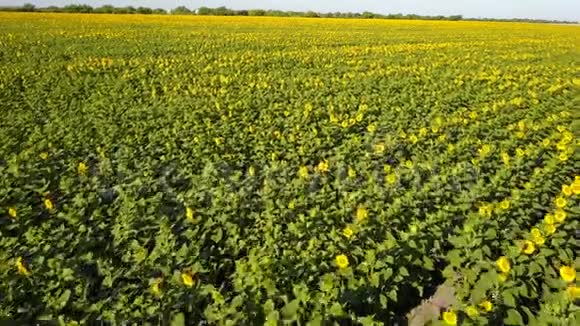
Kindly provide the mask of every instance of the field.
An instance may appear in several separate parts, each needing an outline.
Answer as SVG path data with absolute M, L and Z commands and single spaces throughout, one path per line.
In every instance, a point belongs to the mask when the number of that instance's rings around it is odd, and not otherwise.
M 406 324 L 407 314 L 443 284 L 453 289 L 453 300 L 441 303 L 433 324 L 483 324 L 574 325 L 580 318 L 577 281 L 580 203 L 580 91 L 580 27 L 534 24 L 242 17 L 148 16 L 0 13 L 0 319 L 49 319 L 69 323 L 102 320 L 117 322 L 231 325 L 259 325 Z

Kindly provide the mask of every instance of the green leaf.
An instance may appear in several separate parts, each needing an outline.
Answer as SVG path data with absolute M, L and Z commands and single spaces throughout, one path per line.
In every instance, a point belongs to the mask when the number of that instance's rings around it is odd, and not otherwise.
M 526 285 L 527 284 L 523 284 L 517 288 L 519 295 L 526 297 L 529 297 L 529 293 L 528 288 Z
M 428 270 L 433 270 L 434 268 L 433 260 L 427 256 L 423 256 L 423 263 L 424 261 L 423 267 Z
M 503 301 L 506 306 L 513 307 L 515 308 L 516 306 L 516 301 L 511 290 L 507 290 L 503 292 Z
M 326 273 L 321 279 L 319 285 L 320 283 L 320 290 L 327 293 L 332 291 L 334 287 L 334 275 L 329 273 Z
M 391 268 L 387 268 L 383 273 L 385 280 L 388 280 L 393 274 L 393 269 Z
M 59 308 L 61 309 L 65 307 L 69 300 L 71 295 L 71 291 L 68 289 L 66 289 L 61 295 L 58 299 L 57 303 L 56 303 Z
M 387 297 L 382 294 L 379 297 L 381 306 L 383 309 L 387 309 L 388 305 L 388 301 Z
M 532 275 L 540 273 L 543 271 L 542 266 L 541 266 L 537 263 L 535 261 L 531 261 L 528 266 L 529 272 L 528 271 L 528 276 L 532 276 Z
M 397 301 L 397 292 L 394 288 L 393 290 L 389 291 L 387 295 L 388 295 L 388 296 L 392 301 L 396 303 Z
M 294 285 L 292 291 L 295 297 L 301 302 L 308 302 L 310 298 L 309 293 L 308 287 L 303 283 L 298 284 Z
M 334 316 L 343 316 L 344 314 L 343 308 L 342 307 L 339 303 L 335 302 L 334 302 L 329 310 L 329 313 Z
M 564 249 L 559 249 L 558 252 L 558 258 L 562 261 L 570 261 L 572 260 L 568 251 Z
M 484 235 L 487 240 L 493 240 L 497 238 L 497 233 L 495 229 L 493 228 L 489 228 L 485 233 Z
M 530 322 L 531 325 L 535 319 L 535 317 L 531 310 L 527 307 L 526 307 L 523 306 L 519 308 L 522 309 L 527 316 L 527 317 Z
M 457 267 L 460 267 L 462 262 L 462 258 L 460 253 L 459 250 L 451 250 L 447 255 L 447 260 L 449 261 L 450 265 Z
M 279 314 L 277 311 L 272 311 L 267 315 L 265 324 L 263 325 L 270 326 L 278 326 Z
M 372 273 L 372 271 L 369 277 L 370 282 L 373 287 L 377 288 L 379 286 L 380 282 L 379 274 L 377 273 Z
M 507 318 L 504 319 L 504 323 L 507 325 L 524 325 L 524 322 L 522 317 L 518 311 L 514 309 L 509 309 L 507 312 Z
M 177 314 L 173 316 L 173 317 L 171 320 L 171 326 L 185 326 L 185 315 L 181 312 Z
M 483 301 L 486 297 L 486 293 L 488 289 L 489 288 L 482 284 L 479 281 L 474 287 L 471 293 L 471 300 L 474 302 L 479 302 Z
M 222 229 L 218 227 L 215 231 L 215 235 L 214 233 L 211 237 L 212 241 L 214 241 L 216 243 L 220 242 L 223 236 L 223 232 Z
M 307 322 L 306 326 L 322 326 L 323 321 L 323 317 L 318 313 L 314 313 L 314 314 L 311 320 Z
M 358 321 L 364 326 L 373 326 L 377 324 L 372 316 L 367 316 L 362 318 L 361 319 L 360 317 Z
M 296 316 L 297 312 L 300 307 L 300 300 L 298 299 L 294 299 L 285 305 L 282 309 L 282 315 L 284 319 L 294 320 Z
M 146 314 L 151 316 L 158 312 L 158 307 L 154 305 L 155 306 L 148 306 L 146 310 Z

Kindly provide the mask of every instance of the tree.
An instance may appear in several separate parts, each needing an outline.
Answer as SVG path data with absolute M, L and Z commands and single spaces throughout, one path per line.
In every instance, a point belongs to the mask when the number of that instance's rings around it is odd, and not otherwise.
M 93 9 L 91 6 L 87 5 L 76 5 L 72 4 L 64 7 L 63 10 L 64 12 L 75 13 L 90 13 L 94 10 Z
M 293 13 L 279 10 L 269 10 L 265 12 L 264 16 L 285 17 L 288 17 L 293 15 Z
M 367 11 L 363 12 L 362 16 L 363 18 L 370 19 L 375 18 L 375 14 L 371 12 L 370 12 Z
M 132 14 L 136 13 L 136 8 L 132 7 L 133 6 L 130 6 L 126 7 L 115 7 L 113 11 L 113 13 L 118 14 Z
M 249 16 L 264 16 L 266 15 L 266 11 L 265 10 L 257 9 L 252 9 L 254 10 L 249 10 L 248 13 Z
M 95 14 L 96 13 L 108 13 L 110 14 L 114 12 L 115 10 L 115 8 L 111 5 L 104 5 L 102 6 L 94 9 Z
M 37 11 L 50 12 L 57 13 L 62 12 L 62 8 L 55 6 L 48 6 L 50 7 L 42 8 L 37 9 Z
M 192 14 L 192 11 L 186 7 L 184 6 L 180 6 L 175 8 L 171 11 L 171 14 L 179 15 L 183 15 Z
M 33 4 L 27 3 L 26 3 L 21 7 L 21 11 L 28 12 L 34 12 L 36 8 Z
M 212 13 L 212 9 L 207 7 L 201 7 L 197 9 L 196 13 L 199 15 L 211 15 Z
M 228 16 L 233 15 L 234 12 L 226 7 L 224 6 L 216 8 L 213 10 L 213 14 L 219 16 Z
M 136 10 L 137 13 L 140 14 L 152 14 L 153 12 L 154 11 L 150 8 L 146 7 L 138 7 Z
M 305 17 L 314 18 L 318 18 L 320 17 L 318 13 L 311 11 L 309 11 L 305 13 Z
M 390 14 L 385 17 L 388 19 L 404 19 L 404 16 L 400 13 L 396 14 Z

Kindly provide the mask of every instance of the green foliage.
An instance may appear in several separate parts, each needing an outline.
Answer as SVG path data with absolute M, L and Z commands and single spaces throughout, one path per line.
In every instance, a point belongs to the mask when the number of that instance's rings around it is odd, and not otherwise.
M 237 17 L 69 15 L 0 13 L 0 150 L 0 318 L 25 320 L 48 319 L 84 323 L 98 320 L 177 325 L 206 323 L 219 325 L 360 323 L 366 325 L 404 323 L 405 315 L 444 282 L 455 289 L 457 303 L 452 308 L 463 321 L 479 324 L 575 324 L 578 307 L 570 294 L 575 281 L 570 276 L 578 267 L 576 236 L 580 211 L 578 194 L 580 163 L 578 153 L 577 94 L 579 82 L 574 65 L 579 35 L 567 26 L 370 20 L 358 21 Z M 525 240 L 535 243 L 530 253 L 524 252 Z

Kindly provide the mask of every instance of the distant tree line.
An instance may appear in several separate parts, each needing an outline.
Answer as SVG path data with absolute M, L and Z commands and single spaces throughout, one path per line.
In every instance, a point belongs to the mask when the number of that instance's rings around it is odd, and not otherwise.
M 234 10 L 223 6 L 216 8 L 201 7 L 193 10 L 183 6 L 177 7 L 169 11 L 159 8 L 154 9 L 145 7 L 135 7 L 131 6 L 123 7 L 115 7 L 111 5 L 105 5 L 94 8 L 88 5 L 74 4 L 58 7 L 54 6 L 38 8 L 31 4 L 24 4 L 23 6 L 17 7 L 0 7 L 0 11 L 31 12 L 81 13 L 125 14 L 161 14 L 184 15 L 229 16 L 260 16 L 283 17 L 337 18 L 387 19 L 428 20 L 437 20 L 458 21 L 462 20 L 473 21 L 523 22 L 538 23 L 567 23 L 574 24 L 578 22 L 564 21 L 514 18 L 514 19 L 472 18 L 465 18 L 461 15 L 441 16 L 429 16 L 410 14 L 379 14 L 366 11 L 362 13 L 343 12 L 325 13 L 319 13 L 311 11 L 302 12 L 298 11 L 264 10 L 260 9 L 242 10 Z
M 0 11 L 25 12 L 42 12 L 65 13 L 91 13 L 114 14 L 167 14 L 168 12 L 164 9 L 160 8 L 136 7 L 131 6 L 123 7 L 115 7 L 111 5 L 104 5 L 100 7 L 94 7 L 83 4 L 73 4 L 62 7 L 53 6 L 45 7 L 37 7 L 28 3 L 18 7 L 0 7 Z

